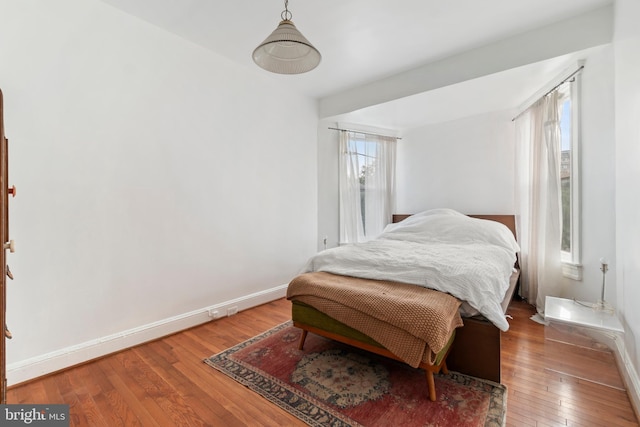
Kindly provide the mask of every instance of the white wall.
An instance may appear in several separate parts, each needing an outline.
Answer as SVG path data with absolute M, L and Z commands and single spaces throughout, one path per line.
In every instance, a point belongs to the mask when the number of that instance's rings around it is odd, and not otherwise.
M 616 243 L 617 261 L 616 270 L 619 284 L 617 288 L 617 304 L 625 323 L 625 344 L 628 355 L 626 362 L 635 374 L 635 391 L 640 393 L 640 385 L 637 374 L 640 370 L 640 311 L 638 305 L 640 298 L 640 193 L 639 189 L 640 177 L 640 83 L 637 78 L 640 74 L 640 29 L 638 22 L 640 11 L 640 2 L 632 0 L 617 0 L 615 15 L 615 106 L 616 196 L 615 200 L 616 222 Z M 640 402 L 636 393 L 635 400 L 636 408 L 640 408 Z
M 6 133 L 10 141 L 10 182 L 18 187 L 18 196 L 10 201 L 11 233 L 19 250 L 8 259 L 16 280 L 9 284 L 7 317 L 14 339 L 8 343 L 9 382 L 28 378 L 11 378 L 11 369 L 77 348 L 140 327 L 281 286 L 294 276 L 316 248 L 317 204 L 317 107 L 314 100 L 286 92 L 264 71 L 237 66 L 226 59 L 95 0 L 19 1 L 1 0 L 3 23 L 0 28 L 0 84 L 5 96 Z
M 319 205 L 318 226 L 318 239 L 317 248 L 321 251 L 324 247 L 324 237 L 327 237 L 327 247 L 336 247 L 339 243 L 339 145 L 339 132 L 328 128 L 338 126 L 336 122 L 328 120 L 322 120 L 318 127 L 318 201 Z
M 414 213 L 429 209 L 447 207 L 466 213 L 484 214 L 489 213 L 501 214 L 513 213 L 514 153 L 512 111 L 500 111 L 405 131 L 398 145 L 397 166 L 397 211 L 401 213 Z

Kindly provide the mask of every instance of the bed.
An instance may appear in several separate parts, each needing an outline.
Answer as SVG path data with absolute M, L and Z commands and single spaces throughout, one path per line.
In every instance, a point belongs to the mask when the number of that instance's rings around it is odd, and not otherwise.
M 325 250 L 313 257 L 300 275 L 290 282 L 286 297 L 292 301 L 293 325 L 304 330 L 298 347 L 303 350 L 305 337 L 310 332 L 401 361 L 425 370 L 431 400 L 436 398 L 433 374 L 450 369 L 473 376 L 500 382 L 500 351 L 501 331 L 507 331 L 506 309 L 513 296 L 519 275 L 516 254 L 519 249 L 515 240 L 515 221 L 512 215 L 464 215 L 448 209 L 437 209 L 413 215 L 396 215 L 381 237 L 370 242 Z M 435 298 L 436 306 L 446 306 L 445 312 L 433 314 L 438 321 L 437 327 L 423 320 L 407 322 L 413 310 L 422 313 L 424 308 L 407 307 L 409 301 Z M 398 344 L 395 333 L 404 333 L 411 338 L 418 326 L 429 337 L 436 335 L 436 341 L 424 341 L 424 351 L 418 361 L 415 351 L 408 355 L 402 338 Z M 436 278 L 432 270 L 449 270 L 458 275 L 468 265 L 473 265 L 467 278 L 462 279 L 462 290 L 443 287 L 458 281 L 457 277 Z M 488 286 L 496 287 L 489 301 L 477 301 L 473 293 L 479 293 L 485 299 L 484 275 L 490 276 Z M 429 259 L 423 270 L 414 271 L 415 263 L 431 256 L 430 252 L 437 252 L 435 259 Z M 443 234 L 445 247 L 430 248 L 432 240 L 440 240 Z M 485 250 L 500 259 L 496 267 L 494 261 L 483 258 Z M 490 246 L 479 246 L 477 240 L 486 238 Z M 391 312 L 400 314 L 391 320 L 386 317 Z M 397 293 L 404 293 L 402 299 L 394 302 Z M 443 259 L 454 260 L 447 265 L 441 266 Z M 456 238 L 464 241 L 451 244 L 448 240 Z M 358 257 L 367 258 L 364 265 L 359 264 Z M 451 310 L 451 298 L 455 301 L 455 314 Z M 387 322 L 394 323 L 392 329 L 385 329 Z M 482 270 L 475 276 L 479 264 Z M 409 341 L 408 347 L 414 348 L 413 342 Z M 473 286 L 466 284 L 471 278 Z

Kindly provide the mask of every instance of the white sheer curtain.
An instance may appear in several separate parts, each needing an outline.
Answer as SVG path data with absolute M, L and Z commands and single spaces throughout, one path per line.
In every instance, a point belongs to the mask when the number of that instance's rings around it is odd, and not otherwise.
M 340 131 L 339 151 L 340 149 L 339 159 L 340 163 L 339 167 L 340 203 L 340 243 L 352 243 L 364 240 L 364 232 L 362 220 L 361 200 L 359 174 L 360 168 L 357 156 L 350 155 L 349 131 Z
M 521 250 L 520 258 L 521 272 L 521 295 L 537 308 L 540 313 L 544 312 L 544 303 L 546 295 L 558 295 L 562 282 L 561 257 L 561 195 L 560 172 L 560 125 L 558 92 L 554 91 L 538 101 L 516 119 L 517 144 L 516 149 L 516 181 L 516 219 Z
M 396 138 L 348 131 L 340 131 L 340 235 L 341 243 L 352 243 L 366 241 L 379 235 L 391 220 L 394 208 L 395 184 Z

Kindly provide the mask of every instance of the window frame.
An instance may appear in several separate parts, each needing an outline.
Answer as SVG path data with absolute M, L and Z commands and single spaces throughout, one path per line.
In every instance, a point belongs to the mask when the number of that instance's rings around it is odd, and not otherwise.
M 367 133 L 356 131 L 348 132 L 349 137 L 348 142 L 348 150 L 347 155 L 357 158 L 356 162 L 360 167 L 358 170 L 358 179 L 360 182 L 360 199 L 361 221 L 364 239 L 368 239 L 371 235 L 367 233 L 366 220 L 367 202 L 369 199 L 366 195 L 380 190 L 376 187 L 372 187 L 370 181 L 362 174 L 373 164 L 375 165 L 379 158 L 377 151 L 377 142 L 372 140 L 367 139 Z M 370 151 L 374 151 L 373 155 Z
M 391 220 L 392 215 L 395 210 L 396 152 L 396 144 L 399 137 L 381 134 L 377 132 L 357 129 L 353 126 L 348 126 L 352 129 L 341 129 L 340 147 L 340 232 L 339 245 L 366 241 L 377 236 Z M 349 176 L 358 178 L 360 197 L 358 203 L 360 207 L 358 223 L 354 224 L 353 212 L 348 213 L 349 209 L 345 208 L 347 200 L 343 199 L 343 190 L 353 198 L 353 188 L 348 189 Z M 362 183 L 360 174 L 364 166 L 367 167 L 372 164 L 377 165 L 374 170 L 378 169 L 383 172 L 385 178 L 381 178 L 379 172 L 374 173 L 377 177 L 372 181 L 365 179 Z M 349 173 L 349 168 L 345 169 L 347 159 L 366 158 L 365 162 L 354 161 L 358 166 L 358 170 L 355 174 Z M 380 213 L 370 211 L 372 205 L 381 208 Z M 367 223 L 370 213 L 372 221 Z M 373 228 L 369 229 L 368 225 L 372 224 Z M 351 230 L 355 226 L 358 230 Z M 377 195 L 373 197 L 366 196 Z
M 581 176 L 580 159 L 581 125 L 581 72 L 575 75 L 571 80 L 567 82 L 569 90 L 569 97 L 571 104 L 570 179 L 570 209 L 571 225 L 570 238 L 571 250 L 567 251 L 561 250 L 561 259 L 563 275 L 568 278 L 575 280 L 582 280 L 581 247 Z

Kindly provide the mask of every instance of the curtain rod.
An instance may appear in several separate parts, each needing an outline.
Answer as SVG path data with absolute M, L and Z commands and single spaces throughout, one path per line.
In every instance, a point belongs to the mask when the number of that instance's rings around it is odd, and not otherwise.
M 569 81 L 584 68 L 584 65 L 581 65 L 578 69 L 573 72 L 548 91 L 543 95 L 529 105 L 522 111 L 514 117 L 511 121 L 514 121 L 530 108 L 534 103 L 548 95 L 560 87 L 560 86 Z
M 376 133 L 367 132 L 359 130 L 345 129 L 332 127 L 328 127 L 328 129 L 342 131 L 346 131 L 350 132 L 359 133 L 367 135 L 380 136 L 391 138 L 395 138 L 396 140 L 400 140 L 403 138 L 393 136 L 376 134 Z

